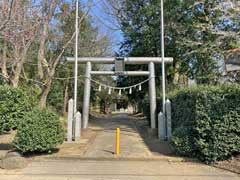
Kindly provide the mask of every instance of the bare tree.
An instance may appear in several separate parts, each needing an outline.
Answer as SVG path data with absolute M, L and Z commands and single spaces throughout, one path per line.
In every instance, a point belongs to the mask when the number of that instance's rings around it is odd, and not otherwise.
M 38 54 L 38 75 L 40 79 L 43 83 L 42 90 L 39 103 L 40 107 L 46 107 L 47 97 L 51 89 L 52 84 L 56 70 L 58 64 L 59 64 L 60 60 L 66 49 L 70 44 L 75 36 L 75 32 L 72 36 L 68 37 L 68 40 L 64 42 L 64 43 L 58 52 L 57 55 L 52 56 L 51 58 L 47 57 L 47 53 L 45 50 L 46 45 L 48 40 L 51 38 L 49 33 L 49 29 L 50 23 L 52 20 L 54 16 L 56 9 L 60 2 L 59 0 L 44 0 L 44 1 L 43 5 L 49 7 L 44 10 L 42 14 L 46 16 L 43 17 L 42 30 L 43 30 L 40 36 L 40 46 Z M 88 3 L 88 5 L 82 15 L 79 19 L 79 25 L 81 25 L 84 20 L 89 13 L 91 7 L 91 3 Z
M 61 0 L 43 0 L 39 1 L 29 0 L 16 0 L 2 1 L 0 0 L 0 9 L 5 11 L 0 14 L 0 27 L 2 31 L 0 33 L 0 39 L 2 48 L 0 50 L 0 56 L 2 59 L 0 63 L 1 76 L 4 77 L 5 82 L 15 87 L 17 87 L 21 78 L 36 83 L 41 90 L 40 94 L 39 105 L 45 108 L 48 95 L 52 87 L 57 67 L 63 55 L 67 49 L 72 53 L 73 49 L 68 46 L 73 45 L 73 40 L 75 36 L 74 29 L 63 32 L 60 26 L 59 19 L 59 11 L 64 3 L 69 4 L 69 2 Z M 108 39 L 104 36 L 99 36 L 97 29 L 96 31 L 90 28 L 89 39 L 79 36 L 80 40 L 79 45 L 80 50 L 79 53 L 81 55 L 92 56 L 105 54 L 109 51 L 108 46 Z M 91 0 L 89 0 L 85 7 L 81 7 L 79 22 L 79 26 L 81 26 L 85 23 L 89 23 L 86 20 L 90 10 L 94 5 Z M 36 76 L 24 72 L 24 67 L 28 67 L 29 60 L 34 61 L 35 54 L 37 57 L 37 64 L 33 64 L 37 66 Z M 75 6 L 71 7 L 70 21 L 72 21 Z M 66 86 L 65 98 L 67 103 L 68 82 Z M 27 75 L 32 76 L 32 79 L 28 78 Z M 33 49 L 29 47 L 39 47 Z M 86 29 L 84 25 L 82 29 Z
M 0 35 L 4 42 L 3 45 L 2 61 L 1 66 L 2 73 L 6 81 L 10 83 L 12 86 L 16 87 L 18 86 L 20 77 L 24 63 L 26 60 L 27 53 L 31 44 L 34 39 L 36 35 L 36 31 L 39 25 L 39 21 L 40 21 L 38 17 L 37 10 L 32 6 L 32 2 L 29 0 L 27 1 L 19 0 L 17 1 L 13 1 L 12 0 L 10 4 L 9 1 L 5 1 L 1 2 L 1 9 L 4 9 L 4 12 L 0 14 L 0 19 L 5 20 L 1 25 L 2 30 Z M 11 55 L 7 56 L 7 46 L 9 46 L 12 51 Z M 11 71 L 7 71 L 10 67 Z
M 0 17 L 0 31 L 4 30 L 6 28 L 9 21 L 12 15 L 12 11 L 13 7 L 12 9 L 14 2 L 14 0 L 11 0 L 7 1 L 1 0 L 0 3 L 0 11 L 2 15 Z
M 42 4 L 42 13 L 41 11 L 42 16 L 42 20 L 40 30 L 40 43 L 38 53 L 38 75 L 40 80 L 42 80 L 44 77 L 44 73 L 43 66 L 46 65 L 45 53 L 45 49 L 46 43 L 48 36 L 49 25 L 52 20 L 57 7 L 59 5 L 60 1 L 61 0 L 45 0 L 41 2 Z

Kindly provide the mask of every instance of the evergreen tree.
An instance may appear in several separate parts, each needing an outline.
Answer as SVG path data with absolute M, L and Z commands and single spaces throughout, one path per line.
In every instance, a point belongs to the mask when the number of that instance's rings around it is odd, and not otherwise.
M 236 1 L 226 1 L 218 0 L 214 1 L 204 0 L 190 0 L 186 1 L 182 0 L 169 0 L 164 1 L 165 27 L 166 56 L 175 58 L 172 66 L 167 66 L 167 87 L 170 88 L 174 86 L 187 85 L 189 78 L 193 79 L 199 84 L 204 84 L 217 83 L 219 75 L 219 65 L 224 59 L 224 51 L 238 45 L 239 41 L 240 24 L 239 11 L 239 3 Z M 160 0 L 145 0 L 141 1 L 129 0 L 123 0 L 117 3 L 109 0 L 114 7 L 116 16 L 119 20 L 124 37 L 124 41 L 121 47 L 121 55 L 132 56 L 161 56 L 160 39 Z M 125 85 L 129 83 L 139 81 L 137 78 L 120 78 L 120 83 Z M 160 88 L 161 72 L 161 68 L 156 66 L 158 90 Z M 136 66 L 134 67 L 127 67 L 133 69 L 145 69 L 148 67 Z M 133 101 L 135 99 L 134 95 L 130 95 Z

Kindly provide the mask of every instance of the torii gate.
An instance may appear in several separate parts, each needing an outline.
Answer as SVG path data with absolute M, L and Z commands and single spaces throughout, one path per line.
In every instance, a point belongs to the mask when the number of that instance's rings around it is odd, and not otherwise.
M 92 63 L 107 64 L 113 64 L 117 62 L 117 58 L 101 58 L 103 57 L 96 58 L 90 57 L 82 58 L 78 58 L 78 36 L 79 30 L 78 26 L 79 12 L 78 13 L 79 4 L 78 0 L 76 0 L 76 14 L 75 33 L 76 31 L 75 40 L 75 58 L 67 58 L 67 60 L 71 62 L 75 62 L 75 75 L 74 98 L 74 112 L 76 115 L 77 95 L 77 83 L 78 67 L 78 63 L 86 63 L 86 70 L 85 87 L 84 92 L 83 109 L 82 114 L 83 112 L 83 128 L 88 128 L 89 110 L 90 101 L 91 79 L 91 75 L 95 74 L 100 75 L 116 75 L 139 76 L 149 76 L 149 91 L 150 103 L 151 125 L 152 129 L 156 128 L 156 99 L 155 76 L 155 64 L 162 63 L 162 76 L 163 76 L 162 80 L 163 102 L 163 114 L 165 114 L 165 63 L 169 63 L 173 62 L 173 58 L 165 58 L 164 31 L 164 13 L 163 0 L 160 0 L 161 10 L 161 58 L 155 57 L 130 57 L 122 59 L 123 64 L 148 64 L 149 68 L 148 71 L 130 71 L 128 72 L 124 71 L 120 73 L 119 72 L 105 71 L 92 71 L 91 67 Z
M 123 58 L 105 57 L 79 57 L 78 59 L 78 63 L 82 64 L 86 64 L 85 81 L 84 93 L 83 106 L 82 115 L 83 127 L 85 130 L 88 126 L 89 116 L 90 103 L 91 81 L 91 75 L 100 75 L 121 76 L 149 76 L 149 90 L 150 110 L 151 128 L 154 129 L 156 128 L 156 98 L 155 75 L 155 64 L 159 64 L 162 63 L 162 58 L 158 57 L 127 57 Z M 92 64 L 113 64 L 118 65 L 120 61 L 121 64 L 122 62 L 122 70 L 108 71 L 92 71 Z M 124 71 L 124 70 L 123 66 L 127 64 L 131 65 L 144 64 L 148 64 L 148 71 Z M 165 57 L 164 59 L 164 63 L 171 63 L 173 62 L 173 58 Z M 67 59 L 68 62 L 75 62 L 75 58 L 69 57 Z

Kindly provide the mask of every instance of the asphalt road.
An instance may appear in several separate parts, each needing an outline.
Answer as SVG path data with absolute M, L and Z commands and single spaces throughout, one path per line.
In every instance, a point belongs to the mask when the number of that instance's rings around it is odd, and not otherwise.
M 239 175 L 202 164 L 185 162 L 183 163 L 178 162 L 156 161 L 128 161 L 114 160 L 110 161 L 108 160 L 104 161 L 92 160 L 57 160 L 52 161 L 48 161 L 34 162 L 24 169 L 17 175 L 12 174 L 8 172 L 8 175 L 0 175 L 1 180 L 70 180 L 139 180 L 238 180 L 240 179 Z

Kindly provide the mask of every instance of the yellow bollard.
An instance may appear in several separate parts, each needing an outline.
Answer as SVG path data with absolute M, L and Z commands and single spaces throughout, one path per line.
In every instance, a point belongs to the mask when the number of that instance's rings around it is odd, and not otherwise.
M 117 128 L 116 131 L 116 140 L 115 153 L 117 155 L 119 155 L 120 151 L 120 128 Z

